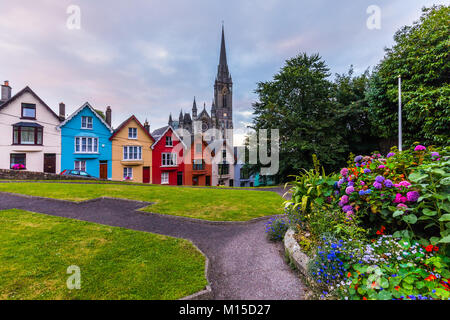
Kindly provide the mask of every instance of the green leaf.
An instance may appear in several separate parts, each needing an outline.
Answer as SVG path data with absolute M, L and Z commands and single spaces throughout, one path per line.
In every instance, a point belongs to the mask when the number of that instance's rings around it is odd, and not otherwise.
M 392 295 L 389 291 L 385 290 L 378 292 L 378 300 L 390 300 L 392 299 Z
M 399 210 L 398 210 L 394 212 L 393 215 L 394 218 L 402 215 L 406 212 L 405 211 Z
M 438 242 L 440 243 L 450 243 L 450 235 L 449 235 L 445 237 Z
M 417 216 L 413 215 L 415 214 L 411 214 L 407 216 L 405 216 L 404 215 L 403 220 L 408 223 L 411 224 L 415 224 L 417 221 Z
M 415 172 L 411 174 L 410 174 L 408 178 L 411 181 L 417 183 L 424 179 L 428 177 L 428 175 L 426 174 L 422 174 Z
M 433 216 L 437 215 L 437 212 L 435 211 L 433 211 L 427 208 L 423 209 L 422 213 L 427 216 Z
M 440 240 L 442 241 L 443 239 L 442 240 L 440 239 L 436 237 L 431 237 L 430 240 L 431 244 L 435 246 L 438 242 L 439 243 Z
M 443 185 L 450 185 L 450 177 L 447 177 L 443 179 L 439 182 Z
M 389 288 L 389 282 L 385 277 L 384 279 L 383 277 L 379 279 L 379 283 L 381 287 L 385 289 Z
M 450 221 L 450 214 L 446 214 L 442 215 L 440 219 L 438 220 L 442 222 Z

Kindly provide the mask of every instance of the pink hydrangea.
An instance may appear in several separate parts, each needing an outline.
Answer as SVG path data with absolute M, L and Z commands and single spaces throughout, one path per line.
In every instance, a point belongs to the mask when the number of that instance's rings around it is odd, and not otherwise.
M 402 209 L 408 209 L 408 206 L 402 203 L 401 203 L 397 205 L 397 208 Z
M 384 169 L 387 168 L 383 165 L 381 165 L 377 168 L 380 169 Z
M 407 202 L 407 198 L 402 195 L 403 194 L 398 193 L 395 198 L 394 203 L 403 203 Z
M 417 191 L 412 191 L 407 193 L 407 200 L 410 202 L 415 202 L 419 199 L 420 195 Z
M 343 168 L 340 172 L 341 175 L 345 177 L 346 176 L 348 175 L 348 169 L 347 168 Z
M 426 147 L 422 145 L 418 145 L 415 147 L 415 151 L 425 151 L 426 149 Z

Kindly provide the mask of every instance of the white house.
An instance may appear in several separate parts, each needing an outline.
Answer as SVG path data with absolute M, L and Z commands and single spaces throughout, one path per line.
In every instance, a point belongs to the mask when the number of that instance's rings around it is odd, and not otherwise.
M 11 88 L 6 80 L 1 87 L 0 110 L 0 169 L 7 169 L 14 168 L 37 172 L 59 173 L 61 160 L 61 134 L 57 127 L 58 127 L 64 117 L 65 109 L 64 104 L 60 103 L 60 117 L 35 93 L 27 86 L 12 97 L 11 94 Z

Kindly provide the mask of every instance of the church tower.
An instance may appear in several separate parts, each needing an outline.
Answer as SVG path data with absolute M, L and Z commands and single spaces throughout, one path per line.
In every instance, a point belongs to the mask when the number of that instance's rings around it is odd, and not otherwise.
M 215 80 L 214 89 L 214 99 L 213 106 L 216 120 L 220 129 L 224 130 L 233 128 L 232 99 L 232 93 L 233 85 L 231 75 L 228 68 L 226 50 L 224 28 L 222 25 L 222 36 L 219 62 L 217 75 Z

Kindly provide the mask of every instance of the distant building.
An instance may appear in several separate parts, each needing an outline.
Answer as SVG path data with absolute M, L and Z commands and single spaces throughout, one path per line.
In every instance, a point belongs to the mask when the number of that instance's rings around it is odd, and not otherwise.
M 235 186 L 238 187 L 254 187 L 254 175 L 250 175 L 250 170 L 247 168 L 245 168 L 245 161 L 238 161 L 241 159 L 237 159 L 237 153 L 238 147 L 235 147 L 234 150 L 235 159 L 236 159 L 234 166 L 234 174 Z
M 111 127 L 111 109 L 109 106 L 106 111 L 106 120 L 101 116 L 98 111 L 94 110 L 90 104 L 87 102 L 67 118 L 64 122 L 60 124 L 62 145 L 61 166 L 62 170 L 78 170 L 88 172 L 91 176 L 103 179 L 112 179 L 112 160 L 111 156 L 112 150 L 112 144 L 109 139 L 114 130 Z
M 155 141 L 149 131 L 149 126 L 147 121 L 143 126 L 137 118 L 133 115 L 121 124 L 114 132 L 110 139 L 112 143 L 112 179 L 142 183 L 151 183 L 152 179 L 152 151 L 151 147 Z
M 183 161 L 184 153 L 186 147 L 183 142 L 171 126 L 165 126 L 167 127 L 160 128 L 152 132 L 152 136 L 156 140 L 152 147 L 152 166 L 153 176 L 152 183 L 154 184 L 171 185 L 183 185 L 185 178 L 185 165 Z
M 56 173 L 60 173 L 61 153 L 61 133 L 58 129 L 58 127 L 64 117 L 64 110 L 60 110 L 60 115 L 58 115 L 28 86 L 23 89 L 13 96 L 11 95 L 12 91 L 7 80 L 1 87 L 0 112 L 0 134 L 1 138 L 0 149 L 0 168 L 5 169 L 12 169 L 25 170 L 37 172 Z

